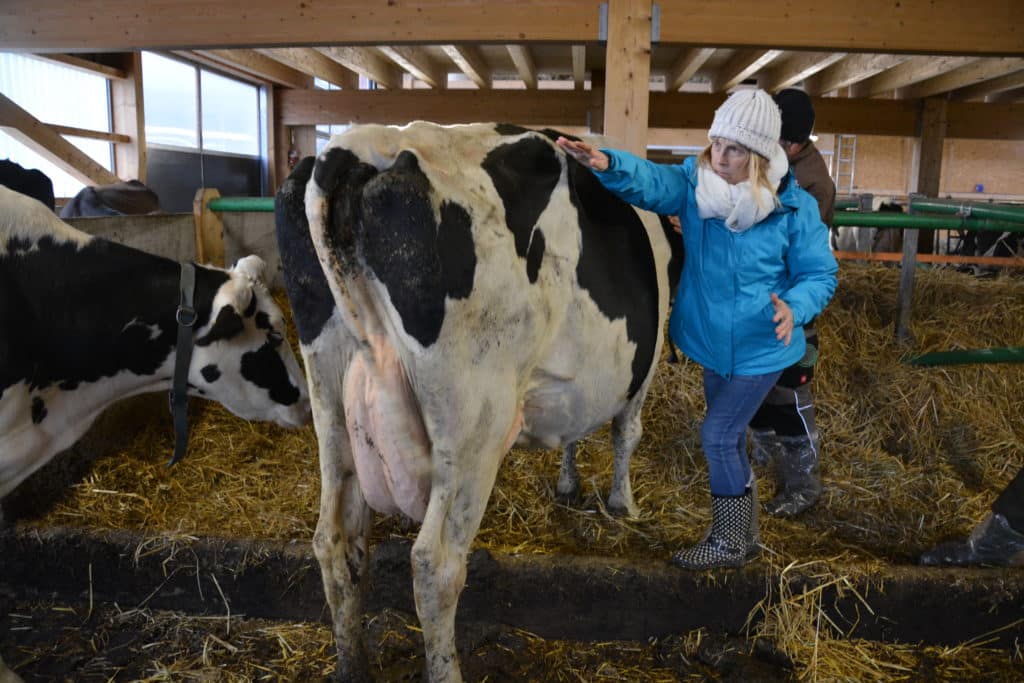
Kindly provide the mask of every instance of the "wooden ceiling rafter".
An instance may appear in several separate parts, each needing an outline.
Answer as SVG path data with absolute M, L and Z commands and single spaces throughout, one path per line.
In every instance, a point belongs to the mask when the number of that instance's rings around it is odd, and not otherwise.
M 756 73 L 782 54 L 782 50 L 740 50 L 735 53 L 724 66 L 712 76 L 711 93 L 723 93 L 731 89 Z
M 435 61 L 422 47 L 407 45 L 401 46 L 377 46 L 377 50 L 415 78 L 427 84 L 432 88 L 439 89 L 447 88 L 447 71 L 445 67 Z
M 400 89 L 402 85 L 402 70 L 387 58 L 371 48 L 355 47 L 317 47 L 319 51 L 343 66 L 388 89 Z
M 904 88 L 899 89 L 896 94 L 898 99 L 919 99 L 941 94 L 979 84 L 1024 69 L 1024 58 L 1003 58 L 1001 59 L 980 59 Z
M 537 89 L 538 79 L 537 70 L 532 56 L 528 47 L 524 45 L 517 45 L 509 44 L 506 48 L 520 78 L 528 89 Z
M 679 91 L 690 80 L 715 52 L 715 48 L 687 47 L 681 50 L 666 74 L 666 91 Z
M 758 86 L 772 93 L 782 89 L 797 85 L 804 80 L 829 67 L 846 57 L 846 53 L 840 52 L 833 53 L 817 52 L 810 53 L 794 53 L 789 56 L 785 56 L 769 67 L 758 74 Z
M 853 84 L 850 93 L 851 97 L 873 97 L 897 90 L 934 77 L 948 71 L 962 67 L 980 59 L 975 57 L 941 56 L 915 56 L 876 75 Z
M 583 90 L 585 86 L 586 72 L 586 45 L 571 45 L 571 52 L 572 73 L 575 90 Z
M 849 86 L 911 59 L 909 55 L 883 54 L 857 54 L 848 56 L 804 81 L 804 89 L 812 96 L 820 95 Z
M 311 48 L 264 48 L 257 51 L 294 69 L 337 86 L 343 89 L 358 89 L 358 74 L 318 51 Z
M 1006 75 L 953 91 L 950 96 L 953 100 L 966 100 L 983 99 L 1004 92 L 1024 87 L 1024 69 Z
M 481 89 L 491 89 L 492 71 L 477 48 L 469 45 L 443 45 L 443 50 L 458 68 Z

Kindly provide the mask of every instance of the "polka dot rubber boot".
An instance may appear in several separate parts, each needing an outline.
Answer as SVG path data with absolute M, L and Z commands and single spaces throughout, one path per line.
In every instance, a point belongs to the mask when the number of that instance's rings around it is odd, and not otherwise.
M 695 546 L 683 549 L 674 554 L 670 561 L 675 566 L 690 570 L 736 567 L 742 566 L 759 555 L 760 551 L 758 528 L 756 490 L 750 488 L 741 496 L 712 496 L 712 525 L 704 539 Z

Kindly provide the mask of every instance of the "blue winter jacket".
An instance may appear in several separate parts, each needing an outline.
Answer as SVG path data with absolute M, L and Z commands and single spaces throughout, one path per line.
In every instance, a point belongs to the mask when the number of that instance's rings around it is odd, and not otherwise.
M 703 219 L 699 217 L 695 195 L 697 180 L 697 157 L 688 158 L 681 166 L 656 164 L 622 151 L 604 149 L 610 160 L 609 170 L 594 173 L 607 188 L 631 204 L 662 215 L 680 215 L 686 256 L 669 324 L 670 337 L 690 359 L 726 378 L 736 375 L 760 375 L 782 370 L 801 360 L 806 350 L 803 326 L 819 314 L 835 292 L 838 267 L 829 246 L 827 229 L 821 221 L 817 203 L 788 173 L 780 184 L 780 204 L 768 217 L 744 232 L 731 232 L 720 218 Z M 774 292 L 790 306 L 794 316 L 794 328 L 790 345 L 776 339 L 770 294 Z

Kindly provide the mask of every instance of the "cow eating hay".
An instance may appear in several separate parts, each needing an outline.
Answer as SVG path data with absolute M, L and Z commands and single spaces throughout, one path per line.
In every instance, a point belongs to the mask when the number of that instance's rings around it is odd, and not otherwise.
M 276 209 L 279 247 L 307 370 L 322 470 L 321 513 L 314 542 L 332 615 L 343 679 L 368 676 L 360 641 L 360 595 L 368 567 L 367 538 L 371 510 L 402 513 L 423 523 L 412 552 L 416 604 L 426 643 L 428 676 L 435 681 L 460 680 L 454 641 L 454 610 L 465 579 L 467 551 L 479 525 L 502 458 L 513 444 L 566 449 L 557 492 L 571 497 L 580 487 L 574 463 L 574 442 L 611 419 L 616 460 L 608 507 L 627 514 L 636 512 L 628 476 L 628 460 L 641 435 L 640 411 L 662 345 L 662 322 L 669 302 L 669 263 L 675 241 L 655 215 L 635 210 L 603 189 L 590 172 L 564 156 L 552 142 L 558 134 L 490 124 L 445 127 L 419 122 L 404 127 L 360 126 L 336 138 L 316 160 L 304 159 L 279 192 Z

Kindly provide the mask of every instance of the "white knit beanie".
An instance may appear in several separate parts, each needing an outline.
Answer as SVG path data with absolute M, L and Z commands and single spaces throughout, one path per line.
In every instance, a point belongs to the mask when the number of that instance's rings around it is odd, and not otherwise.
M 713 122 L 708 134 L 708 138 L 721 137 L 734 141 L 758 153 L 770 160 L 779 147 L 779 139 L 781 131 L 781 115 L 777 105 L 768 93 L 760 89 L 746 89 L 734 92 L 716 111 Z

